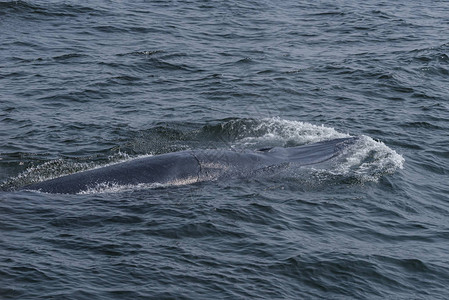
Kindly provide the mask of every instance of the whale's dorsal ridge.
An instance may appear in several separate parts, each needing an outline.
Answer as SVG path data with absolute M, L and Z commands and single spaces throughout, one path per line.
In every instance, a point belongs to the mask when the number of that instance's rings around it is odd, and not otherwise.
M 330 159 L 341 153 L 343 149 L 356 141 L 354 137 L 331 140 L 289 148 L 277 147 L 266 147 L 255 151 L 247 150 L 238 151 L 234 149 L 228 150 L 194 150 L 169 153 L 147 157 L 72 174 L 22 187 L 21 190 L 36 190 L 48 193 L 73 194 L 87 191 L 91 188 L 102 184 L 107 186 L 112 184 L 127 185 L 152 184 L 156 183 L 163 184 L 174 182 L 195 182 L 207 180 L 215 180 L 224 176 L 244 176 L 250 174 L 254 171 L 269 170 L 292 164 L 301 166 L 321 163 Z

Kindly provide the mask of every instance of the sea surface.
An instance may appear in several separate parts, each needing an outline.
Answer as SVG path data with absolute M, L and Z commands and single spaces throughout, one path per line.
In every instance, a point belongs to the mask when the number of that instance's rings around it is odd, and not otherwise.
M 238 1 L 144 1 L 4 0 L 0 2 L 0 299 L 449 299 L 449 1 Z M 191 149 L 253 149 L 296 146 L 348 136 L 359 136 L 357 144 L 325 165 L 299 167 L 192 184 L 100 187 L 75 196 L 19 190 L 28 184 L 139 157 Z

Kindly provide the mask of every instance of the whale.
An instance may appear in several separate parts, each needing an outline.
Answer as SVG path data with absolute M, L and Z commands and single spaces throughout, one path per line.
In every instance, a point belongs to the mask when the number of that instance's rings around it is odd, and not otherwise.
M 341 154 L 344 150 L 357 141 L 358 137 L 346 137 L 293 147 L 277 147 L 254 150 L 208 149 L 187 150 L 137 158 L 126 161 L 63 176 L 27 185 L 20 190 L 35 191 L 56 194 L 75 194 L 92 191 L 99 187 L 128 186 L 135 186 L 151 184 L 176 185 L 189 184 L 199 182 L 216 180 L 227 177 L 250 176 L 271 168 L 291 166 L 299 167 L 323 163 Z

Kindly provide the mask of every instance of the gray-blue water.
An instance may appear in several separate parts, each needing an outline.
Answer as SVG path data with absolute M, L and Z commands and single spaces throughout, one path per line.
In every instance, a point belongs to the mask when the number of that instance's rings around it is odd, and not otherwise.
M 89 1 L 0 1 L 0 224 L 0 299 L 9 299 L 347 299 L 449 299 L 449 2 L 443 1 Z M 350 135 L 362 137 L 348 151 L 324 165 L 268 171 L 250 177 L 189 184 L 100 187 L 76 196 L 16 190 L 31 183 L 138 157 L 189 149 L 255 149 L 274 146 L 291 147 Z

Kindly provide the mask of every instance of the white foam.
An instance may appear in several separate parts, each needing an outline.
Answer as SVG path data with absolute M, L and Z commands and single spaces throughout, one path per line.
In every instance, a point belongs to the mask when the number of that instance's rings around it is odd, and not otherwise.
M 403 157 L 380 141 L 376 141 L 370 137 L 362 135 L 359 138 L 356 143 L 345 149 L 335 162 L 331 168 L 321 171 L 335 176 L 356 178 L 358 181 L 363 182 L 370 181 L 377 182 L 381 176 L 394 173 L 398 169 L 402 169 L 405 161 Z
M 318 166 L 309 169 L 318 172 L 320 177 L 329 175 L 331 176 L 352 177 L 362 182 L 369 181 L 377 181 L 382 175 L 394 173 L 398 169 L 402 169 L 405 160 L 402 156 L 382 142 L 376 141 L 370 137 L 361 135 L 356 143 L 345 149 L 342 154 L 334 162 L 332 166 L 326 165 L 325 169 L 314 169 Z M 349 134 L 341 133 L 331 127 L 319 126 L 304 122 L 285 120 L 278 117 L 262 119 L 252 130 L 256 132 L 261 132 L 265 134 L 252 137 L 246 137 L 238 141 L 245 147 L 256 147 L 301 145 L 339 138 L 350 137 Z
M 348 134 L 341 133 L 330 127 L 320 126 L 298 121 L 285 120 L 278 117 L 271 118 L 267 118 L 260 120 L 259 124 L 255 126 L 254 131 L 266 132 L 262 136 L 250 137 L 246 137 L 238 142 L 246 146 L 257 145 L 263 145 L 267 146 L 267 144 L 279 146 L 291 142 L 297 145 L 312 143 L 337 138 L 349 137 Z
M 116 193 L 130 191 L 146 189 L 153 189 L 162 186 L 162 185 L 157 183 L 147 184 L 139 184 L 133 185 L 129 184 L 127 185 L 123 185 L 115 183 L 100 183 L 96 185 L 87 189 L 87 190 L 79 192 L 78 194 L 95 194 Z
M 85 191 L 80 192 L 77 194 L 91 194 L 110 193 L 114 193 L 130 191 L 150 189 L 161 188 L 175 186 L 187 185 L 195 183 L 200 181 L 198 177 L 192 176 L 194 177 L 189 177 L 175 180 L 165 183 L 148 183 L 132 184 L 128 184 L 122 185 L 124 184 L 110 183 L 100 183 L 94 186 L 89 188 Z

